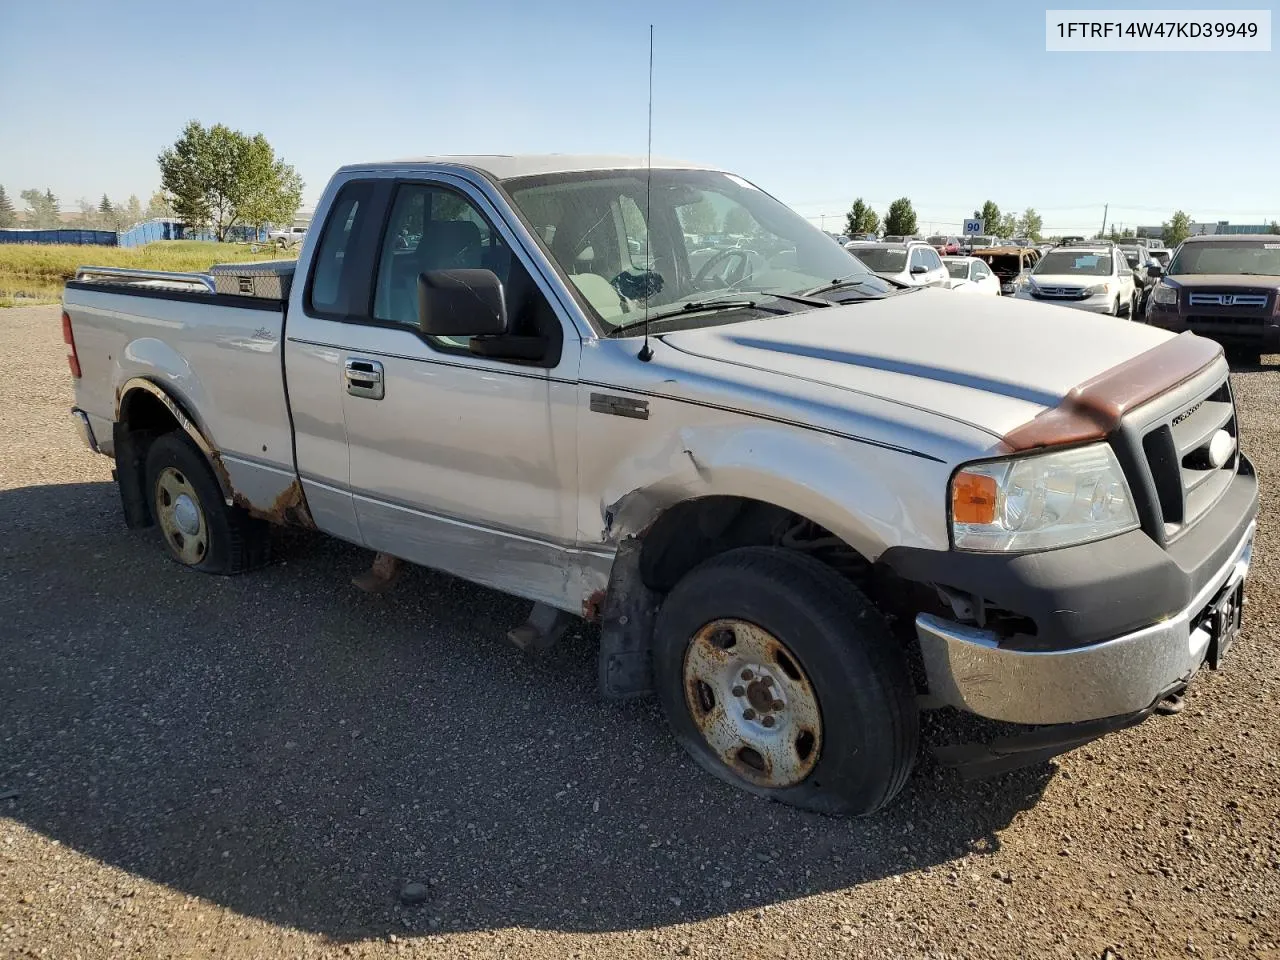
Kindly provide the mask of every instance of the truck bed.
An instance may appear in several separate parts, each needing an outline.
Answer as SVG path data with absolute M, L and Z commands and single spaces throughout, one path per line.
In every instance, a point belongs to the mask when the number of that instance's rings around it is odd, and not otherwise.
M 268 513 L 296 479 L 291 422 L 282 367 L 282 348 L 286 301 L 216 293 L 210 275 L 84 268 L 67 284 L 63 304 L 71 324 L 82 375 L 76 384 L 76 405 L 86 413 L 101 452 L 113 454 L 112 425 L 119 417 L 122 398 L 142 380 L 159 385 L 203 435 L 238 502 L 259 512 Z

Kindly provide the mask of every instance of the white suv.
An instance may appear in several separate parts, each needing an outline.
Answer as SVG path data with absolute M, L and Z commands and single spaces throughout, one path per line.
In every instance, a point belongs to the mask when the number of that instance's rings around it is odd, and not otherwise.
M 950 275 L 937 251 L 927 242 L 910 240 L 898 243 L 876 243 L 856 242 L 846 245 L 846 249 L 872 272 L 886 279 L 908 286 L 928 286 L 945 287 L 949 285 Z
M 1016 292 L 1018 298 L 1057 304 L 1114 316 L 1132 315 L 1136 292 L 1133 274 L 1122 251 L 1109 242 L 1075 244 L 1053 247 L 1036 265 Z

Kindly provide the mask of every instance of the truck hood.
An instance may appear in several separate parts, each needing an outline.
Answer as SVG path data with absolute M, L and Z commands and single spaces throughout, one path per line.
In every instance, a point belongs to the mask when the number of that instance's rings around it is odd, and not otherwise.
M 946 290 L 923 289 L 874 301 L 864 301 L 799 313 L 662 335 L 662 340 L 676 350 L 743 369 L 741 376 L 794 378 L 906 405 L 973 426 L 1000 437 L 1060 402 L 1073 387 L 1171 338 L 1171 334 L 1143 324 L 1010 298 L 964 297 Z

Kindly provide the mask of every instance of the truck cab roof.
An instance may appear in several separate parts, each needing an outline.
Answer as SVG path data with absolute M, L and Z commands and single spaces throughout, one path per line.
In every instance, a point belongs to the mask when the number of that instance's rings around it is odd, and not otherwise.
M 655 169 L 718 169 L 710 166 L 668 158 L 653 158 L 652 163 L 643 155 L 531 154 L 513 154 L 509 155 L 458 155 L 426 156 L 343 166 L 340 172 L 399 169 L 418 167 L 452 167 L 482 172 L 492 179 L 500 181 L 528 176 L 616 169 L 641 170 L 651 167 Z

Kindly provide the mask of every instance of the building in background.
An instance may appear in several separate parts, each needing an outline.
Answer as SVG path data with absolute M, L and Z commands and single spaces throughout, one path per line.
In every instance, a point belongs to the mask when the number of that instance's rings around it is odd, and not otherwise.
M 1211 223 L 1192 222 L 1188 225 L 1192 236 L 1209 235 L 1265 234 L 1272 231 L 1269 223 L 1257 224 L 1233 225 L 1224 220 Z M 1141 226 L 1136 228 L 1137 237 L 1148 238 L 1161 238 L 1163 231 L 1162 225 L 1155 226 Z

